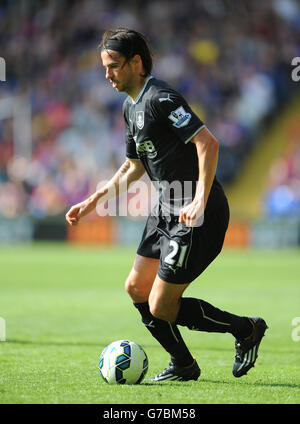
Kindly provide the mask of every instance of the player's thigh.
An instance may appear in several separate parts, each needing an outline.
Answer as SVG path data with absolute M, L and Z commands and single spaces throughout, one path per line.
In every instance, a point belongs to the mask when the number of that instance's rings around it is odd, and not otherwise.
M 180 305 L 180 300 L 183 293 L 189 285 L 189 283 L 177 284 L 167 282 L 163 280 L 157 275 L 152 286 L 151 291 L 149 297 L 149 302 L 150 310 L 153 316 L 160 319 L 172 322 L 175 322 L 178 312 Z
M 136 256 L 131 270 L 126 281 L 125 286 L 127 292 L 134 302 L 144 302 L 148 300 L 158 269 L 159 265 L 159 259 L 147 257 L 142 256 L 137 254 Z

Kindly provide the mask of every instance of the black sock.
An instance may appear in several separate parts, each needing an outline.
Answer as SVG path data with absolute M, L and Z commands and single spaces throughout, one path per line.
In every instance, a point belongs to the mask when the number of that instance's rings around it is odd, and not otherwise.
M 235 315 L 219 309 L 203 300 L 194 298 L 182 298 L 178 315 L 175 324 L 185 326 L 192 330 L 223 333 L 228 332 L 232 334 L 236 338 L 247 338 L 251 333 L 253 328 L 251 323 L 248 318 Z
M 193 358 L 186 345 L 181 335 L 177 326 L 169 322 L 156 318 L 152 315 L 150 311 L 148 302 L 141 303 L 134 303 L 134 305 L 138 310 L 142 317 L 142 321 L 155 339 L 161 344 L 168 353 L 170 353 L 172 362 L 178 365 L 183 366 L 187 366 L 193 363 Z

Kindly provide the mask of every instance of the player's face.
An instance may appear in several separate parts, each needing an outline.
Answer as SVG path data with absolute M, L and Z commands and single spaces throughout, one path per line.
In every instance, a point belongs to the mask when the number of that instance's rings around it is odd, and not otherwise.
M 106 78 L 112 85 L 116 90 L 123 92 L 130 92 L 133 84 L 134 78 L 134 71 L 129 61 L 128 61 L 119 53 L 115 51 L 109 50 L 107 51 L 102 51 L 101 54 L 102 63 L 106 70 Z

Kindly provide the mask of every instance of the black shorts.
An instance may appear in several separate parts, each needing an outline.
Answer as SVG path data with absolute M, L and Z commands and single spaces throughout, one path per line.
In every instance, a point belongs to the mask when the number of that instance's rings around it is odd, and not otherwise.
M 160 259 L 160 263 L 158 271 L 158 276 L 163 280 L 170 283 L 179 284 L 183 284 L 190 283 L 199 276 L 216 257 L 220 252 L 222 248 L 229 220 L 229 210 L 226 196 L 214 211 L 205 211 L 204 219 L 202 225 L 197 227 L 188 227 L 184 224 L 178 223 L 178 217 L 160 217 L 152 215 L 148 217 L 141 241 L 136 254 L 146 257 Z

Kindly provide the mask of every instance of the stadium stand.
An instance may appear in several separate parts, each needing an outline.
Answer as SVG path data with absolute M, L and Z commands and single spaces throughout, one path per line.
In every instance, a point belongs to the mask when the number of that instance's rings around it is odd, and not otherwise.
M 124 129 L 121 108 L 124 96 L 114 92 L 105 80 L 96 48 L 105 28 L 120 26 L 132 27 L 147 34 L 153 47 L 155 68 L 153 73 L 168 81 L 183 94 L 220 141 L 220 165 L 216 173 L 227 188 L 237 181 L 246 159 L 259 142 L 261 135 L 277 117 L 299 88 L 291 79 L 291 57 L 300 56 L 300 2 L 295 0 L 241 1 L 233 3 L 225 0 L 191 0 L 187 3 L 180 0 L 167 1 L 163 0 L 126 1 L 114 0 L 55 0 L 49 1 L 28 0 L 24 1 L 0 3 L 0 37 L 1 55 L 6 60 L 7 72 L 6 81 L 0 83 L 0 101 L 10 98 L 26 100 L 31 109 L 31 143 L 23 149 L 27 154 L 20 154 L 14 137 L 15 125 L 12 119 L 0 118 L 0 213 L 3 232 L 11 220 L 33 219 L 41 221 L 57 217 L 61 221 L 67 208 L 84 197 L 118 168 L 124 157 Z M 274 213 L 274 183 L 266 200 L 267 213 Z M 23 234 L 35 234 L 33 230 Z

